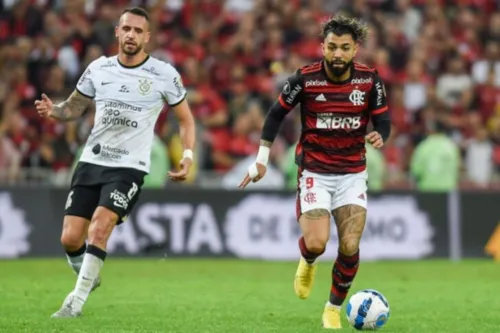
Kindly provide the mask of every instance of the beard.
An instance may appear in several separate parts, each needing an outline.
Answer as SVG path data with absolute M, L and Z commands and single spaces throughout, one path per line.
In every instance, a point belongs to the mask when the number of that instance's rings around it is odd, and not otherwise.
M 325 59 L 325 62 L 328 68 L 334 76 L 339 77 L 346 73 L 347 71 L 351 66 L 353 62 L 353 60 L 352 60 L 348 62 L 343 62 L 342 60 L 342 66 L 339 66 L 341 62 L 329 61 Z
M 142 50 L 142 46 L 136 44 L 134 45 L 123 43 L 121 47 L 122 52 L 129 56 L 133 56 L 137 54 Z

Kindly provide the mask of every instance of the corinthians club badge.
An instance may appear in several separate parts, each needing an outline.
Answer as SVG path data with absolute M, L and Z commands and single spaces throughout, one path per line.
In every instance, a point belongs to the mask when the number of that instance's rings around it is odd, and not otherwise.
M 142 95 L 147 95 L 151 92 L 152 84 L 153 82 L 149 79 L 147 78 L 143 78 L 145 79 L 140 79 L 139 82 L 138 92 Z

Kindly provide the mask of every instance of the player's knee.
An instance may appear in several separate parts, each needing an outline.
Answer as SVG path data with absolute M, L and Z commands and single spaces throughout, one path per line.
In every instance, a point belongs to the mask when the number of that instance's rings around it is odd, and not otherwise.
M 306 236 L 305 235 L 304 240 L 307 248 L 310 252 L 314 253 L 319 254 L 324 252 L 328 241 L 328 235 L 318 235 L 310 234 Z
M 324 209 L 314 209 L 304 213 L 301 217 L 300 221 L 304 236 L 304 240 L 307 248 L 310 252 L 314 253 L 319 254 L 323 253 L 326 247 L 329 237 L 329 233 L 330 215 L 328 210 Z
M 63 230 L 60 241 L 64 248 L 69 251 L 75 251 L 81 248 L 84 242 L 83 235 L 77 232 L 70 230 Z
M 359 248 L 359 240 L 350 238 L 351 239 L 341 239 L 339 245 L 339 252 L 347 256 L 351 256 L 358 252 Z

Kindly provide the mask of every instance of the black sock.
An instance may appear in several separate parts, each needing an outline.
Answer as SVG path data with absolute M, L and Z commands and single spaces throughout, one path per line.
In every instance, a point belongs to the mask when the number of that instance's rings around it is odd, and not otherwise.
M 70 257 L 75 257 L 83 255 L 86 251 L 87 247 L 86 243 L 84 243 L 81 248 L 77 249 L 79 250 L 73 251 L 65 250 L 65 251 L 69 258 Z
M 351 284 L 358 270 L 359 264 L 359 251 L 351 256 L 344 255 L 339 252 L 338 256 L 333 266 L 332 273 L 332 283 L 329 302 L 334 305 L 340 306 L 344 301 L 346 297 L 351 286 Z
M 309 251 L 305 243 L 304 237 L 301 237 L 299 240 L 299 246 L 301 253 L 302 257 L 306 260 L 307 263 L 312 264 L 315 260 L 318 257 L 324 253 L 324 249 L 321 253 L 314 253 Z
M 106 259 L 107 253 L 105 250 L 100 249 L 100 248 L 93 245 L 88 245 L 87 248 L 86 252 L 95 256 L 103 261 Z

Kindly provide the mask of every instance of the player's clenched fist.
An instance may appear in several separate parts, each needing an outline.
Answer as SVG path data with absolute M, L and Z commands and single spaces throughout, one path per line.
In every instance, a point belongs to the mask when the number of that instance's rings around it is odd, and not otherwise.
M 367 134 L 365 138 L 373 147 L 378 149 L 383 147 L 384 143 L 382 136 L 376 131 L 372 131 L 368 135 Z
M 51 116 L 52 112 L 53 104 L 51 100 L 44 94 L 41 95 L 42 100 L 36 100 L 34 103 L 38 113 L 41 117 L 46 118 Z

